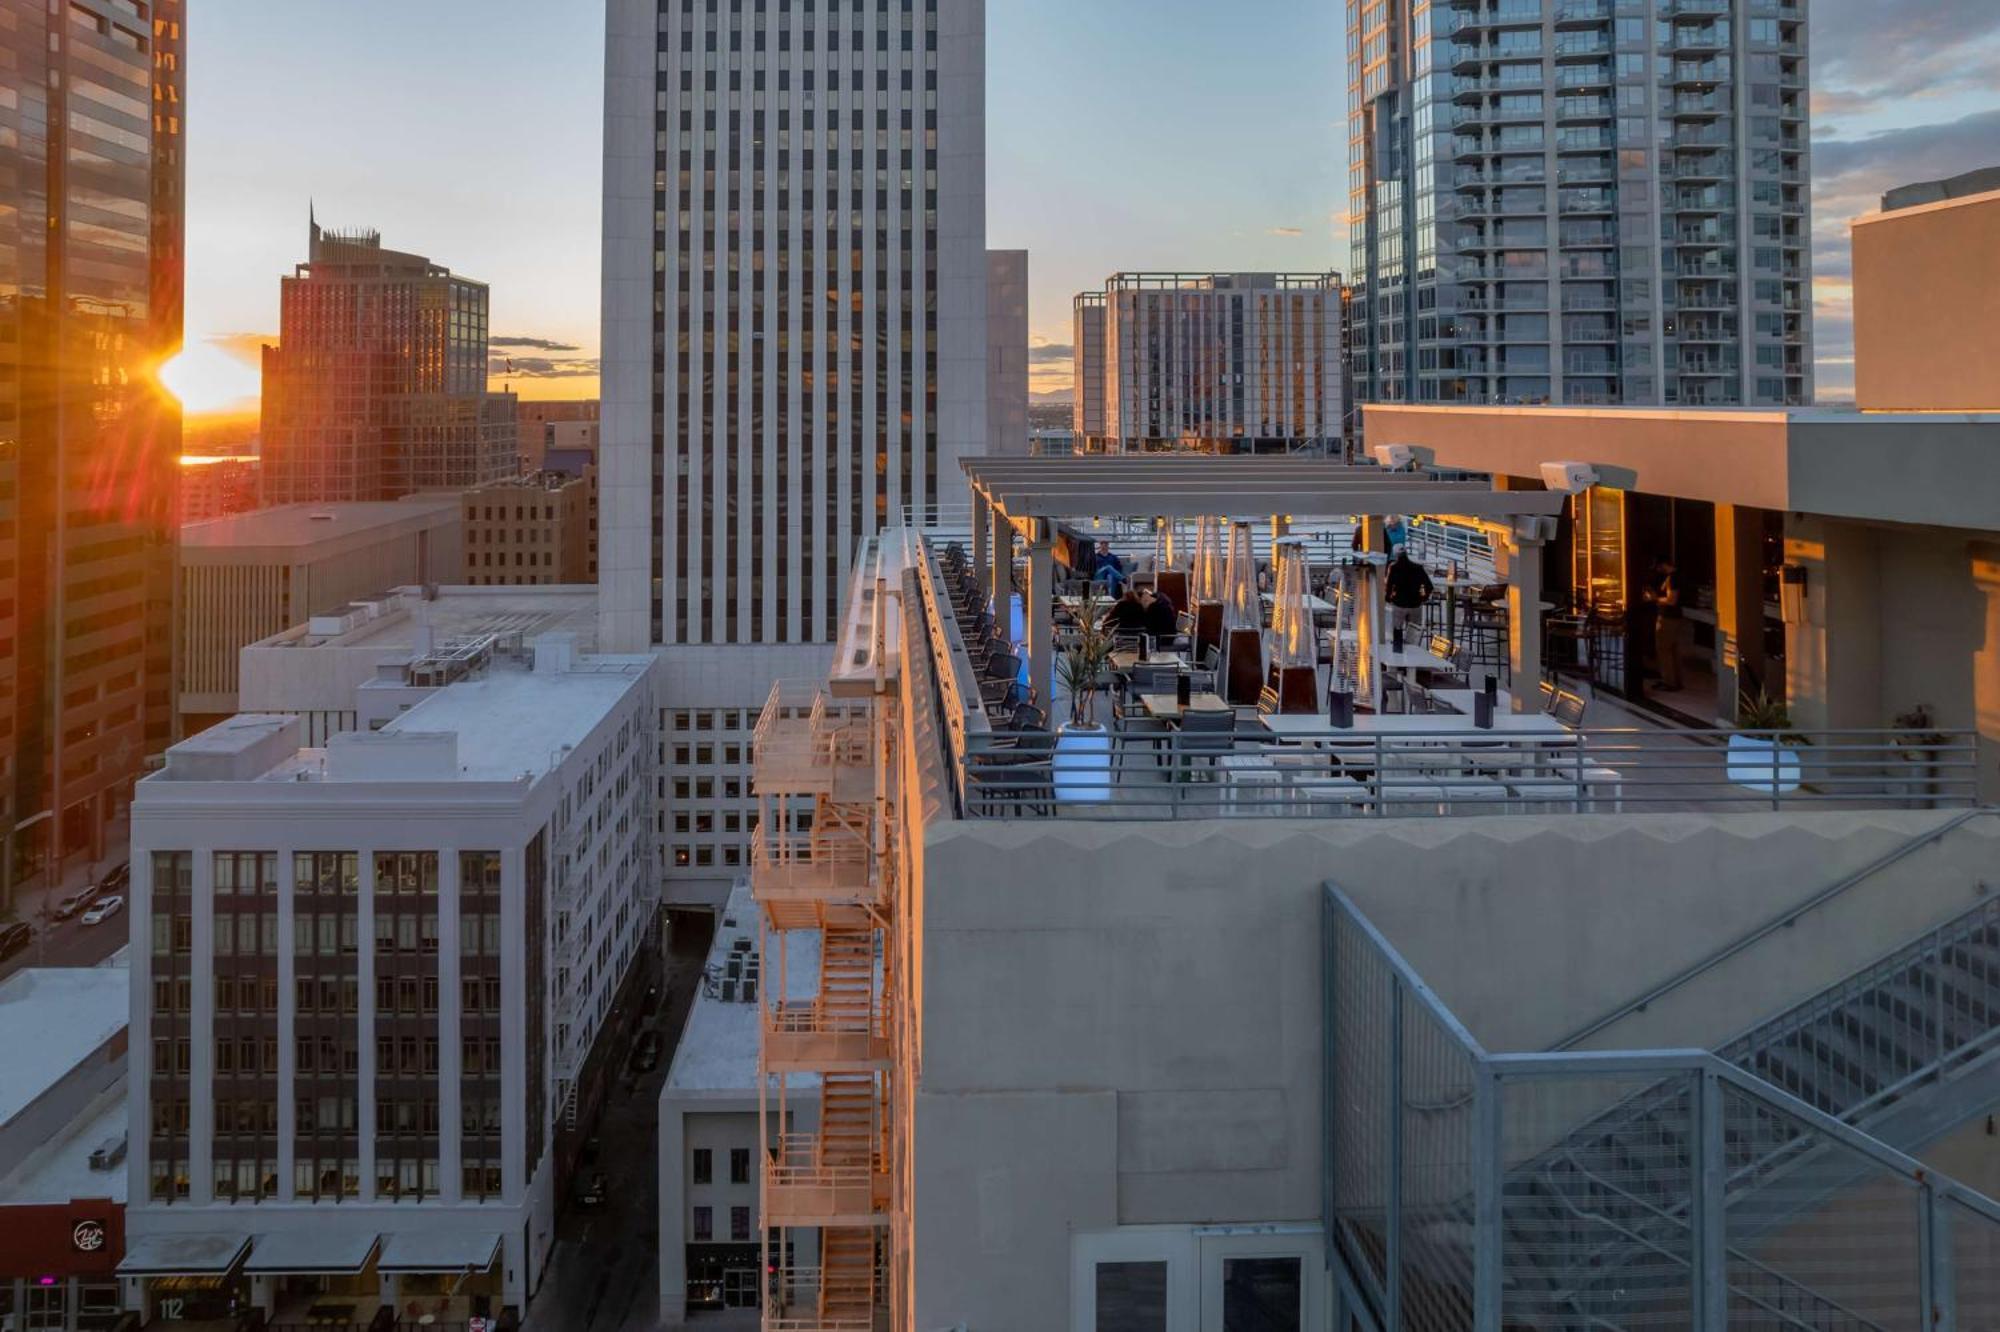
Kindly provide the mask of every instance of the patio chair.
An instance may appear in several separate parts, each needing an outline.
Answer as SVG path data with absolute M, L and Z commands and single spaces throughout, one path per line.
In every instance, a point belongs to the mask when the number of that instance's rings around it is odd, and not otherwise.
M 1557 690 L 1549 712 L 1550 716 L 1566 727 L 1577 728 L 1582 726 L 1588 705 L 1582 696 L 1566 690 Z
M 1030 814 L 1052 816 L 1056 813 L 1053 780 L 1054 735 L 1044 727 L 1024 729 L 1011 747 L 976 755 L 967 770 L 968 800 L 976 813 L 989 815 L 1004 812 L 1019 816 Z
M 1176 769 L 1192 770 L 1191 760 L 1204 757 L 1212 769 L 1216 757 L 1234 751 L 1237 741 L 1236 717 L 1233 710 L 1200 709 L 1183 712 L 1172 745 Z

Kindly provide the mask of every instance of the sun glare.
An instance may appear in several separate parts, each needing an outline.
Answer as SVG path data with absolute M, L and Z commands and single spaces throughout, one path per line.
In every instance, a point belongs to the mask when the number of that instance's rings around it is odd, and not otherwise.
M 260 375 L 256 368 L 221 348 L 205 343 L 195 343 L 161 365 L 157 373 L 160 381 L 181 403 L 184 411 L 193 414 L 217 413 L 249 407 L 260 394 Z

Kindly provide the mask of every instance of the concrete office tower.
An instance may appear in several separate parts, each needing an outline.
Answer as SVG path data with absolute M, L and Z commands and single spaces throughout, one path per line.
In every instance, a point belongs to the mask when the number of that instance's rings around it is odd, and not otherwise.
M 1028 284 L 1029 258 L 1026 250 L 988 250 L 987 329 L 988 354 L 986 422 L 988 455 L 1025 455 L 1029 450 Z
M 186 1298 L 189 1319 L 260 1307 L 271 1324 L 298 1323 L 334 1290 L 365 1324 L 378 1306 L 417 1298 L 447 1326 L 526 1304 L 550 1256 L 559 1184 L 606 1082 L 611 1014 L 648 976 L 642 939 L 656 912 L 650 795 L 656 746 L 651 655 L 583 656 L 558 632 L 523 648 L 503 634 L 439 644 L 384 664 L 353 693 L 358 727 L 309 748 L 300 716 L 245 713 L 170 749 L 163 769 L 141 781 L 133 813 L 131 1114 L 126 1262 L 133 1304 L 160 1320 L 160 1297 Z
M 11 5 L 0 28 L 5 95 L 0 104 L 0 536 L 0 905 L 23 873 L 45 870 L 68 854 L 100 857 L 148 752 L 162 747 L 171 722 L 170 652 L 176 470 L 181 438 L 179 410 L 156 384 L 152 370 L 180 345 L 182 276 L 182 6 L 85 0 L 55 7 Z
M 383 500 L 423 490 L 460 490 L 517 473 L 514 397 L 487 391 L 488 291 L 485 284 L 457 276 L 423 256 L 384 249 L 376 231 L 330 232 L 311 225 L 310 259 L 282 282 L 280 343 L 264 350 L 262 412 L 263 485 L 266 503 Z
M 1074 413 L 1079 447 L 1089 451 L 1185 449 L 1213 452 L 1339 451 L 1346 403 L 1343 370 L 1341 279 L 1338 274 L 1216 273 L 1134 273 L 1113 274 L 1103 292 L 1085 292 L 1074 300 Z
M 901 514 L 964 502 L 958 458 L 986 449 L 987 271 L 984 188 L 984 0 L 893 0 L 885 4 L 608 0 L 607 25 L 601 543 L 602 643 L 612 650 L 664 645 L 666 701 L 691 711 L 690 761 L 667 770 L 691 795 L 672 805 L 712 831 L 669 840 L 669 881 L 697 879 L 716 906 L 743 862 L 744 836 L 721 833 L 725 815 L 748 816 L 747 764 L 718 765 L 720 720 L 752 718 L 778 676 L 815 676 L 827 666 L 857 545 Z M 741 757 L 747 734 L 723 740 Z
M 1812 400 L 1807 0 L 1440 0 L 1427 8 L 1380 0 L 1348 0 L 1350 280 L 1354 285 L 1353 389 L 1365 401 L 1799 406 Z

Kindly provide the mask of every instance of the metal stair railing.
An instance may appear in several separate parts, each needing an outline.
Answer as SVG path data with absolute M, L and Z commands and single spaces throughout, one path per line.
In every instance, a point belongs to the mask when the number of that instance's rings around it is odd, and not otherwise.
M 2000 814 L 2000 809 L 1984 806 L 1960 810 L 1944 822 L 1907 841 L 1798 904 L 1787 909 L 1733 941 L 1552 1044 L 1551 1050 L 1568 1050 L 1627 1017 L 1645 1010 L 1653 1003 L 1688 984 L 1781 929 L 1788 928 L 1804 916 L 1843 895 L 1921 849 L 1935 843 L 1977 817 Z
M 1955 1225 L 1974 1249 L 2000 1247 L 2000 1206 L 1844 1121 L 1705 1050 L 1489 1054 L 1345 896 L 1329 883 L 1326 901 L 1326 1209 L 1342 1294 L 1362 1323 L 1388 1332 L 1465 1327 L 1495 1332 L 1505 1323 L 1621 1328 L 1637 1322 L 1684 1327 L 1762 1326 L 1854 1330 L 1917 1324 L 1949 1328 L 1961 1292 L 1977 1300 L 1976 1276 L 1953 1265 Z M 1833 1189 L 1881 1185 L 1915 1204 L 1907 1213 L 1823 1207 L 1830 1194 L 1817 1177 L 1788 1216 L 1797 1225 L 1873 1226 L 1841 1266 L 1820 1275 L 1794 1251 L 1752 1252 L 1771 1234 L 1765 1196 L 1773 1184 L 1768 1147 L 1797 1139 L 1812 1153 L 1843 1158 L 1848 1178 Z M 1603 1178 L 1545 1192 L 1544 1170 L 1588 1143 L 1608 1143 L 1639 1184 L 1686 1190 L 1686 1203 L 1660 1208 Z M 1632 1270 L 1631 1263 L 1594 1269 L 1588 1257 L 1605 1249 L 1602 1228 L 1624 1237 L 1610 1243 L 1653 1255 L 1640 1290 L 1595 1288 L 1595 1277 Z M 1641 1102 L 1672 1131 L 1656 1134 L 1653 1156 L 1605 1125 Z M 1591 1287 L 1557 1290 L 1549 1275 L 1580 1233 Z M 1886 1258 L 1867 1268 L 1867 1255 L 1900 1247 L 1917 1255 L 1908 1274 Z M 1872 1307 L 1858 1310 L 1838 1292 L 1858 1280 Z M 1607 1217 L 1591 1213 L 1592 1199 L 1616 1205 Z

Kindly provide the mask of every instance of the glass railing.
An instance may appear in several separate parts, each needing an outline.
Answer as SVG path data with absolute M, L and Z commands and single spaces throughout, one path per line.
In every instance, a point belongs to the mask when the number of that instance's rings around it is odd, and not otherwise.
M 1324 1187 L 1340 1285 L 1380 1332 L 1443 1332 L 1510 1327 L 1840 1329 L 1861 1332 L 1938 1327 L 1989 1327 L 2000 1314 L 2000 1204 L 1704 1050 L 1490 1054 L 1347 896 L 1327 886 L 1323 945 L 1327 1026 Z

